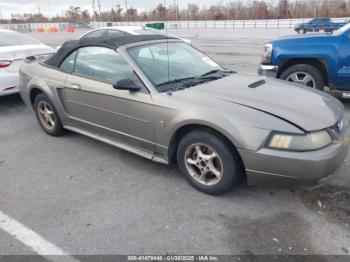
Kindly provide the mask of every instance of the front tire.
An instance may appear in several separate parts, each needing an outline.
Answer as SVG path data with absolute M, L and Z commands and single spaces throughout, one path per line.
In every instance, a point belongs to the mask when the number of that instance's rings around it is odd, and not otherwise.
M 280 79 L 305 85 L 319 90 L 323 90 L 325 85 L 325 81 L 323 76 L 320 70 L 314 66 L 313 65 L 305 64 L 299 64 L 290 67 L 283 71 L 281 75 L 280 74 Z
M 220 195 L 229 191 L 240 183 L 244 177 L 244 170 L 242 162 L 238 152 L 221 137 L 209 131 L 196 130 L 189 133 L 182 138 L 178 146 L 177 155 L 177 162 L 180 170 L 192 186 L 205 193 L 213 195 Z
M 52 136 L 59 136 L 63 134 L 65 130 L 64 129 L 60 119 L 55 108 L 53 104 L 47 96 L 41 93 L 36 96 L 34 104 L 34 110 L 38 121 L 41 128 L 48 134 Z

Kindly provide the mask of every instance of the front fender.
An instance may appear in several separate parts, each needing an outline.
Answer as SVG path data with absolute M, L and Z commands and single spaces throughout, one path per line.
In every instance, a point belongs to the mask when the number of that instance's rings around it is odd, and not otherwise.
M 195 107 L 179 109 L 161 108 L 156 108 L 155 135 L 157 139 L 156 143 L 159 144 L 157 148 L 160 154 L 168 154 L 168 149 L 172 144 L 174 137 L 181 128 L 196 125 L 210 128 L 220 133 L 230 141 L 236 148 L 255 151 L 262 147 L 271 131 L 272 130 L 280 130 L 286 132 L 301 133 L 302 131 L 294 126 L 281 119 L 258 110 L 233 103 L 227 103 L 227 112 L 218 111 L 213 108 L 204 109 Z
M 329 81 L 332 82 L 332 76 L 336 76 L 339 62 L 339 58 L 338 51 L 339 46 L 335 43 L 330 44 L 320 43 L 315 43 L 315 45 L 311 45 L 310 43 L 300 44 L 293 44 L 292 42 L 288 44 L 278 45 L 274 47 L 273 64 L 280 67 L 282 64 L 291 60 L 318 60 L 323 62 L 326 67 Z
M 216 113 L 208 111 L 203 113 L 189 112 L 185 112 L 182 114 L 180 114 L 170 121 L 165 139 L 165 144 L 169 145 L 175 133 L 180 129 L 186 126 L 195 125 L 207 127 L 213 129 L 217 131 L 223 135 L 232 142 L 238 148 L 245 147 L 243 142 L 244 138 L 241 130 L 242 128 L 237 127 L 233 122 L 224 115 L 214 114 Z M 204 119 L 203 115 L 207 116 Z

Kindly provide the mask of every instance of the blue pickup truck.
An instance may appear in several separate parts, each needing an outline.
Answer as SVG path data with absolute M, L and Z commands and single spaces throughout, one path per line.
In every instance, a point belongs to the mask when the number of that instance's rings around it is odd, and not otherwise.
M 332 32 L 340 28 L 346 24 L 350 22 L 347 18 L 344 22 L 334 22 L 328 17 L 318 17 L 320 18 L 315 18 L 305 23 L 296 24 L 294 29 L 297 33 L 301 34 L 302 33 L 304 34 L 308 32 L 321 32 L 319 31 L 328 32 Z
M 261 64 L 258 72 L 262 75 L 270 76 L 305 85 L 310 87 L 339 93 L 343 98 L 350 98 L 350 24 L 348 24 L 330 34 L 320 34 L 300 35 L 285 37 L 271 41 L 265 44 L 263 53 L 261 59 Z

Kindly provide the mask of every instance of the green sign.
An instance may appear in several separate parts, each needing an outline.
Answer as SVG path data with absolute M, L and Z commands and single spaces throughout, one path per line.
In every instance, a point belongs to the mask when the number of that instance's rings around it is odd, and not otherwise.
M 165 28 L 165 26 L 164 22 L 160 23 L 150 23 L 146 24 L 146 27 L 157 29 L 158 29 L 160 30 Z

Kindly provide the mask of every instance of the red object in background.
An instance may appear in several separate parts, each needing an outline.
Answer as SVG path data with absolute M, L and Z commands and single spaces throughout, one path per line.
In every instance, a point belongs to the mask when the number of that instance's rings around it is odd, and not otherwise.
M 5 91 L 10 90 L 15 88 L 17 86 L 10 86 L 12 87 L 8 87 L 3 90 Z
M 50 30 L 50 32 L 58 32 L 58 29 L 55 27 L 51 27 Z
M 12 61 L 4 60 L 0 60 L 0 68 L 5 68 L 9 66 L 10 66 L 11 62 Z
M 44 32 L 44 28 L 38 28 L 37 27 L 36 32 Z
M 68 27 L 67 30 L 67 32 L 75 32 L 75 29 L 72 27 Z

